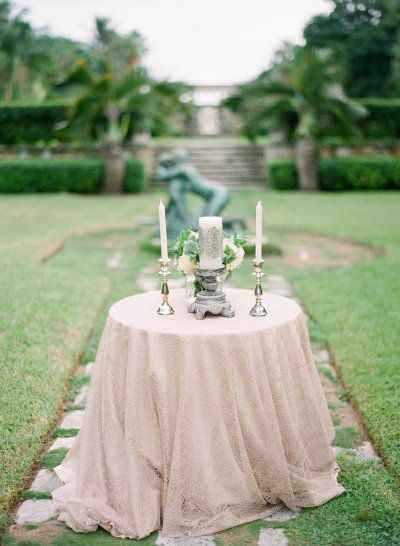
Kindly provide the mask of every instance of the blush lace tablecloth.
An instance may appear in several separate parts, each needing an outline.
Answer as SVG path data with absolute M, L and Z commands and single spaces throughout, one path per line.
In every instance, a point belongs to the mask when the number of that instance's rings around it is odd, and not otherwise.
M 78 532 L 94 531 L 99 524 L 117 537 L 141 538 L 162 527 L 162 536 L 204 535 L 268 516 L 284 503 L 289 509 L 317 506 L 340 494 L 344 490 L 337 482 L 338 467 L 330 446 L 334 431 L 311 351 L 305 318 L 299 306 L 289 299 L 270 294 L 263 296 L 268 315 L 259 319 L 248 315 L 254 298 L 251 291 L 232 289 L 225 292 L 237 314 L 234 318 L 208 317 L 201 322 L 186 312 L 184 290 L 175 290 L 170 299 L 176 315 L 166 317 L 155 314 L 161 298 L 158 292 L 143 293 L 121 300 L 111 307 L 98 351 L 82 429 L 64 461 L 56 470 L 66 484 L 52 493 L 62 520 Z

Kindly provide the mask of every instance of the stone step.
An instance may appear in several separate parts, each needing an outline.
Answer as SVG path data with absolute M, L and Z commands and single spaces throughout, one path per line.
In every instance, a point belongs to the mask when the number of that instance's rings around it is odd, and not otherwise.
M 207 176 L 211 176 L 215 175 L 217 176 L 224 175 L 228 177 L 233 176 L 241 176 L 250 177 L 255 176 L 259 178 L 264 177 L 265 179 L 265 175 L 262 169 L 240 167 L 236 169 L 213 168 L 211 167 L 205 168 L 201 168 L 196 165 L 192 164 L 201 175 Z
M 261 147 L 254 145 L 247 145 L 243 144 L 237 145 L 220 145 L 198 144 L 199 145 L 181 146 L 188 151 L 189 160 L 192 164 L 204 177 L 224 184 L 229 187 L 236 188 L 253 186 L 257 187 L 265 185 L 265 176 L 264 153 Z M 154 148 L 155 158 L 162 153 L 170 151 L 175 148 L 171 146 L 158 146 Z M 163 186 L 157 180 L 153 179 L 152 186 Z
M 200 161 L 216 160 L 221 161 L 258 161 L 263 162 L 263 157 L 256 154 L 195 154 L 188 154 L 188 157 L 193 160 Z
M 250 158 L 234 159 L 235 160 L 229 159 L 213 158 L 205 159 L 189 158 L 189 161 L 197 165 L 206 167 L 210 165 L 214 166 L 231 168 L 235 167 L 246 166 L 250 166 L 259 167 L 264 165 L 264 162 L 257 159 Z
M 212 148 L 208 149 L 202 148 L 198 148 L 196 149 L 192 148 L 187 150 L 188 155 L 198 156 L 199 155 L 229 155 L 233 156 L 254 155 L 263 156 L 263 149 L 255 149 L 251 148 L 245 149 L 226 149 L 222 148 L 218 149 Z M 169 151 L 167 150 L 157 150 L 158 153 L 162 153 L 164 151 Z

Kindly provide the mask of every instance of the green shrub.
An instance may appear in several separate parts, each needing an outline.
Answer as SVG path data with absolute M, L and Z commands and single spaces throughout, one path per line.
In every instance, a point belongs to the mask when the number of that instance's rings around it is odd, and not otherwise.
M 13 159 L 0 162 L 0 193 L 24 193 L 47 192 L 59 192 L 96 193 L 101 191 L 103 182 L 104 159 L 77 159 Z M 126 163 L 126 173 L 123 185 L 124 191 L 133 193 L 143 191 L 146 185 L 145 169 L 143 163 L 137 158 L 130 158 Z
M 390 157 L 368 157 L 348 156 L 350 157 L 322 159 L 319 163 L 320 189 L 330 191 L 353 190 L 378 190 L 400 188 L 400 158 Z
M 145 169 L 142 161 L 137 158 L 131 158 L 126 161 L 126 171 L 124 180 L 123 185 L 123 192 L 134 193 L 140 192 L 144 190 L 146 186 L 146 182 Z
M 103 175 L 103 161 L 98 159 L 59 159 L 39 160 L 35 159 L 0 161 L 0 193 L 52 192 L 64 191 L 68 192 L 91 193 L 99 192 L 101 188 Z
M 268 167 L 269 169 L 269 180 L 272 187 L 279 190 L 293 190 L 298 188 L 297 176 L 294 161 L 289 159 L 284 160 L 279 160 L 271 162 Z
M 368 157 L 351 156 L 347 157 L 336 157 L 319 160 L 319 167 L 320 189 L 328 191 L 367 190 L 400 189 L 400 158 L 394 157 Z M 299 188 L 293 159 L 271 162 L 269 171 L 271 184 L 277 189 L 283 190 Z
M 35 143 L 40 141 L 47 142 L 57 139 L 61 139 L 61 133 L 56 129 L 56 125 L 66 119 L 67 104 L 63 102 L 53 101 L 52 102 L 36 103 L 31 104 L 27 103 L 0 103 L 0 144 L 12 145 L 20 143 Z
M 367 116 L 361 121 L 361 129 L 365 137 L 372 139 L 400 139 L 400 101 L 396 99 L 363 98 L 355 101 L 365 106 L 368 112 Z

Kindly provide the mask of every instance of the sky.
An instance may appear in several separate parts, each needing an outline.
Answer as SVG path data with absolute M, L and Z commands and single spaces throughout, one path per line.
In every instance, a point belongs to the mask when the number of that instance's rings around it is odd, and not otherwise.
M 267 67 L 275 50 L 285 41 L 299 42 L 302 38 L 302 29 L 312 15 L 329 12 L 330 1 L 324 0 L 19 0 L 13 2 L 18 9 L 27 8 L 27 19 L 36 27 L 44 28 L 55 34 L 83 41 L 90 41 L 95 16 L 109 17 L 118 31 L 125 32 L 136 30 L 142 34 L 149 50 L 144 61 L 154 77 L 185 81 L 191 84 L 233 84 L 242 82 L 254 77 Z

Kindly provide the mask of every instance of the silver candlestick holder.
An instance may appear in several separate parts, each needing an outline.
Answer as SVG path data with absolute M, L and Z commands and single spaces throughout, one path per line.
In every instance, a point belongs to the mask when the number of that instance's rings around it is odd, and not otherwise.
M 252 316 L 258 317 L 267 315 L 267 312 L 263 305 L 261 301 L 263 292 L 262 291 L 261 281 L 265 274 L 262 270 L 264 262 L 264 260 L 259 261 L 253 260 L 254 271 L 253 274 L 256 278 L 256 285 L 254 293 L 256 301 L 250 312 Z
M 220 287 L 220 278 L 226 267 L 213 270 L 207 269 L 203 269 L 196 265 L 195 272 L 195 277 L 203 289 L 197 292 L 195 301 L 188 306 L 188 312 L 195 313 L 196 319 L 204 319 L 207 312 L 213 315 L 221 315 L 225 317 L 233 317 L 235 313 L 228 301 L 227 303 L 226 297 Z
M 169 293 L 168 280 L 168 276 L 171 274 L 169 270 L 169 266 L 171 261 L 170 259 L 165 260 L 159 259 L 160 265 L 161 263 L 161 268 L 158 274 L 162 277 L 162 282 L 161 291 L 162 301 L 159 308 L 158 307 L 157 313 L 161 315 L 170 315 L 174 314 L 174 310 L 169 303 L 168 299 Z

